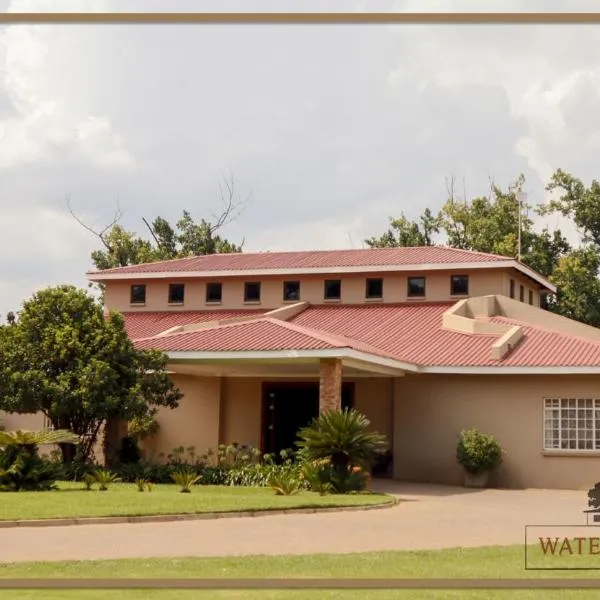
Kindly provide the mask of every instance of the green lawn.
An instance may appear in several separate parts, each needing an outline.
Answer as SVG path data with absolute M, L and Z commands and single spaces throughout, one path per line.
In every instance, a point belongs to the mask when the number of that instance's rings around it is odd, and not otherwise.
M 190 494 L 179 493 L 179 488 L 173 485 L 156 485 L 151 492 L 139 492 L 134 484 L 119 483 L 111 485 L 107 491 L 85 490 L 82 483 L 63 482 L 59 486 L 59 490 L 47 492 L 10 492 L 0 493 L 0 520 L 27 519 L 42 519 L 64 517 L 130 516 L 160 514 L 188 514 L 195 513 L 321 507 L 331 507 L 371 505 L 391 502 L 393 498 L 387 495 L 366 493 L 346 495 L 331 495 L 323 496 L 310 492 L 302 492 L 293 496 L 278 496 L 269 488 L 209 486 L 195 486 Z
M 190 559 L 156 559 L 0 565 L 0 577 L 28 578 L 37 577 L 88 577 L 92 578 L 139 577 L 164 577 L 168 578 L 187 577 L 259 578 L 264 577 L 316 577 L 465 578 L 598 577 L 597 572 L 528 572 L 523 570 L 523 547 L 519 546 L 411 552 L 388 552 L 340 555 L 278 556 Z M 599 590 L 583 591 L 537 590 L 515 591 L 436 591 L 412 590 L 350 591 L 346 590 L 324 591 L 237 590 L 183 591 L 68 591 L 0 591 L 1 600 L 42 599 L 47 600 L 106 599 L 116 597 L 132 600 L 150 599 L 181 600 L 220 598 L 245 600 L 280 599 L 298 600 L 387 599 L 413 600 L 490 598 L 498 600 L 517 598 L 524 600 L 590 599 L 599 597 Z

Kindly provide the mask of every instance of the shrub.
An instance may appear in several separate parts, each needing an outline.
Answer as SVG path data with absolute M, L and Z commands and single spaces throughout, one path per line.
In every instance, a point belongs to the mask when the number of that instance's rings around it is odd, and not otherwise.
M 94 474 L 88 473 L 83 478 L 84 485 L 86 490 L 89 491 L 93 489 L 93 485 L 97 482 L 95 477 Z
M 385 436 L 368 430 L 370 423 L 367 418 L 355 409 L 339 411 L 329 411 L 322 414 L 309 425 L 299 431 L 299 458 L 309 462 L 320 461 L 321 467 L 318 481 L 330 484 L 335 493 L 344 493 L 365 489 L 368 481 L 368 474 L 365 470 L 387 447 Z M 313 482 L 317 481 L 315 473 L 311 473 Z M 355 470 L 358 466 L 362 470 Z
M 147 480 L 143 478 L 139 478 L 135 480 L 135 484 L 139 492 L 144 492 L 148 484 Z
M 190 493 L 192 486 L 198 482 L 201 478 L 201 475 L 187 469 L 182 469 L 172 474 L 172 478 L 175 484 L 181 487 L 180 492 L 185 493 Z
M 321 495 L 325 495 L 334 491 L 331 481 L 331 477 L 329 477 L 326 469 L 321 465 L 314 463 L 307 462 L 302 467 L 302 477 L 310 490 L 320 494 Z
M 473 474 L 477 474 L 495 469 L 502 463 L 502 449 L 499 443 L 492 435 L 479 432 L 475 429 L 470 429 L 461 431 L 457 447 L 456 457 L 459 464 L 463 467 L 466 472 Z
M 99 491 L 107 491 L 109 485 L 117 482 L 121 481 L 117 474 L 105 469 L 100 469 L 95 474 L 95 479 L 99 486 Z
M 18 430 L 19 431 L 0 431 L 0 489 L 7 491 L 18 491 L 22 490 L 39 491 L 54 489 L 56 485 L 56 481 L 64 476 L 62 465 L 39 456 L 39 446 L 62 443 L 67 444 L 78 444 L 78 438 L 72 432 L 64 430 L 34 432 Z
M 299 481 L 294 474 L 289 472 L 287 473 L 278 473 L 271 478 L 268 485 L 274 490 L 277 495 L 284 495 L 288 496 L 297 494 L 300 490 L 301 486 Z

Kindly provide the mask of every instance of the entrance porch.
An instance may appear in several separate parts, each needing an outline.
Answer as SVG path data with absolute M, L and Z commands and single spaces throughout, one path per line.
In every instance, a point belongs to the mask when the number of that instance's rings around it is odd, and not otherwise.
M 204 361 L 175 361 L 169 365 L 171 376 L 185 396 L 176 410 L 160 410 L 158 415 L 159 429 L 157 434 L 143 444 L 146 455 L 170 454 L 175 447 L 194 447 L 197 454 L 201 455 L 209 448 L 235 443 L 260 449 L 264 453 L 277 453 L 281 450 L 295 447 L 298 430 L 307 425 L 321 412 L 332 409 L 355 408 L 365 415 L 371 423 L 371 429 L 387 436 L 390 453 L 393 449 L 393 398 L 396 378 L 404 375 L 401 371 L 385 366 L 327 357 L 316 359 L 294 359 L 224 362 L 208 364 Z M 387 471 L 381 465 L 379 471 Z

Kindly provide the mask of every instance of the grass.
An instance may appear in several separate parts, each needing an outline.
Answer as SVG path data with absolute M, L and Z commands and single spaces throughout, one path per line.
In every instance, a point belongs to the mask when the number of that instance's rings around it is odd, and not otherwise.
M 266 556 L 219 558 L 151 559 L 47 563 L 33 563 L 0 565 L 0 578 L 66 577 L 117 578 L 122 577 L 163 578 L 260 578 L 341 577 L 361 578 L 494 578 L 599 577 L 598 572 L 590 571 L 583 574 L 572 571 L 560 572 L 524 571 L 523 546 L 509 547 L 496 547 L 431 551 L 401 551 L 338 555 Z M 464 591 L 384 590 L 378 591 L 320 590 L 206 590 L 181 591 L 157 590 L 99 591 L 57 590 L 33 591 L 1 591 L 2 600 L 30 600 L 42 598 L 46 600 L 106 599 L 118 596 L 126 600 L 150 599 L 179 600 L 222 598 L 245 600 L 273 600 L 281 598 L 288 600 L 346 600 L 388 600 L 431 600 L 491 598 L 497 600 L 517 598 L 521 600 L 598 599 L 598 590 L 566 591 L 552 590 L 496 591 Z
M 389 503 L 394 499 L 389 495 L 364 493 L 348 495 L 331 495 L 323 496 L 310 492 L 304 492 L 291 496 L 278 496 L 269 488 L 209 486 L 194 486 L 191 494 L 182 494 L 176 485 L 156 485 L 151 492 L 139 492 L 134 484 L 117 483 L 111 485 L 107 491 L 85 490 L 82 483 L 60 482 L 58 491 L 36 492 L 0 493 L 0 520 L 42 519 L 59 518 L 180 514 L 323 507 L 361 506 Z

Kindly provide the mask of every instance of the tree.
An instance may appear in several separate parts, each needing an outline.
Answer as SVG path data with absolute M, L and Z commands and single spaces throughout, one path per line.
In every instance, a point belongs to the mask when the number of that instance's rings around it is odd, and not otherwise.
M 428 208 L 417 221 L 411 222 L 402 215 L 400 219 L 392 222 L 393 232 L 389 230 L 380 237 L 364 240 L 371 246 L 431 245 L 431 238 L 424 235 L 424 223 L 435 223 L 436 231 L 442 235 L 442 242 L 452 247 L 496 254 L 518 258 L 520 253 L 521 262 L 539 272 L 557 286 L 558 294 L 548 297 L 548 308 L 554 312 L 594 326 L 600 325 L 600 287 L 598 276 L 600 265 L 600 184 L 594 181 L 588 189 L 580 180 L 558 169 L 547 186 L 548 191 L 559 191 L 563 194 L 546 205 L 541 203 L 534 207 L 518 199 L 526 181 L 521 175 L 505 191 L 492 182 L 489 195 L 470 199 L 456 197 L 453 179 L 448 187 L 448 198 L 436 216 Z M 548 229 L 536 230 L 531 214 L 546 215 L 556 212 L 571 218 L 580 231 L 581 245 L 573 249 L 560 229 Z M 521 234 L 519 247 L 519 220 Z
M 42 290 L 24 303 L 14 325 L 0 327 L 0 409 L 12 413 L 43 413 L 55 429 L 73 431 L 79 438 L 79 452 L 83 459 L 89 458 L 103 426 L 110 420 L 119 419 L 128 420 L 154 414 L 160 405 L 175 409 L 181 396 L 166 372 L 167 357 L 161 352 L 136 350 L 126 333 L 122 316 L 112 312 L 106 318 L 98 300 L 73 286 L 63 285 Z M 60 444 L 64 462 L 72 461 L 74 454 L 72 445 Z
M 189 211 L 184 210 L 181 217 L 173 227 L 164 217 L 157 217 L 150 223 L 144 216 L 142 220 L 149 234 L 149 240 L 133 232 L 125 230 L 119 223 L 124 214 L 118 206 L 111 223 L 99 230 L 87 225 L 74 211 L 68 198 L 68 205 L 70 213 L 79 224 L 98 238 L 103 248 L 92 252 L 91 259 L 98 270 L 207 254 L 241 252 L 244 243 L 237 245 L 222 237 L 219 232 L 228 224 L 236 220 L 245 209 L 250 199 L 250 195 L 243 199 L 238 196 L 233 176 L 222 181 L 220 192 L 222 206 L 220 214 L 212 214 L 212 220 L 202 219 L 197 223 Z
M 417 222 L 411 221 L 402 213 L 400 217 L 396 219 L 390 218 L 390 226 L 388 230 L 378 238 L 374 237 L 364 241 L 372 248 L 391 247 L 401 247 L 430 246 L 434 244 L 433 239 L 435 234 L 439 233 L 440 221 L 439 217 L 434 216 L 428 208 L 424 212 Z

